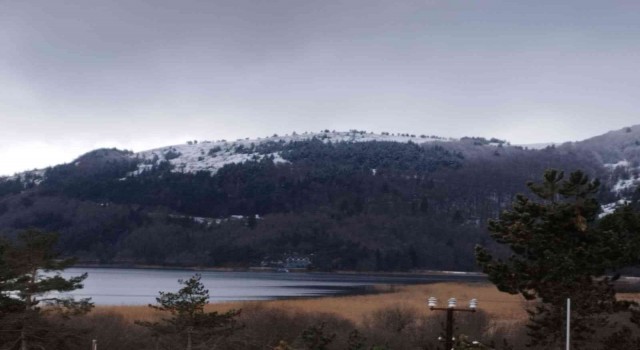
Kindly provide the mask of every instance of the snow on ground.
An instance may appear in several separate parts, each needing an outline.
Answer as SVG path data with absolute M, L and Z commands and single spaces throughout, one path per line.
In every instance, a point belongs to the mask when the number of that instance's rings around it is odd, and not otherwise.
M 632 189 L 640 184 L 640 180 L 637 176 L 631 175 L 631 177 L 627 179 L 617 179 L 617 181 L 612 188 L 612 192 L 619 193 L 628 190 Z M 604 164 L 604 167 L 608 169 L 612 172 L 619 168 L 625 169 L 633 174 L 631 163 L 627 160 L 622 160 L 615 163 L 610 163 Z
M 640 179 L 621 179 L 616 182 L 612 188 L 612 191 L 617 193 L 634 188 L 635 187 L 639 184 L 640 184 Z
M 355 131 L 343 132 L 297 133 L 281 136 L 275 135 L 266 138 L 250 139 L 242 139 L 234 141 L 228 141 L 224 140 L 216 141 L 189 142 L 185 144 L 164 147 L 138 153 L 132 156 L 142 160 L 137 170 L 129 175 L 137 175 L 144 171 L 161 162 L 167 160 L 173 165 L 173 172 L 179 172 L 194 173 L 200 171 L 206 171 L 214 173 L 226 165 L 241 163 L 253 160 L 260 160 L 266 157 L 273 157 L 274 162 L 279 163 L 288 162 L 277 152 L 262 155 L 256 152 L 248 153 L 246 150 L 267 142 L 286 143 L 308 140 L 316 138 L 325 142 L 368 142 L 372 141 L 411 142 L 418 144 L 436 141 L 446 142 L 452 140 L 433 136 L 406 134 L 377 134 Z
M 20 173 L 18 173 L 12 176 L 4 177 L 0 177 L 0 181 L 1 180 L 5 179 L 10 181 L 19 180 L 23 183 L 33 183 L 37 185 L 44 180 L 44 176 L 47 169 L 34 169 L 36 170 L 27 171 Z
M 640 177 L 639 179 L 637 173 L 640 168 L 634 169 L 629 161 L 625 159 L 626 160 L 621 160 L 615 163 L 609 163 L 603 164 L 604 167 L 613 173 L 620 168 L 622 168 L 621 170 L 625 171 L 629 178 L 625 179 L 620 179 L 618 174 L 614 180 L 618 180 L 613 185 L 611 191 L 615 193 L 619 193 L 624 191 L 631 190 L 639 185 L 640 185 Z
M 528 149 L 537 150 L 541 150 L 546 148 L 550 146 L 556 146 L 559 144 L 553 143 L 535 143 L 533 144 L 516 144 L 513 146 L 518 146 L 523 147 Z
M 273 156 L 274 162 L 279 163 L 286 162 L 279 154 L 273 153 L 264 155 L 256 153 L 234 153 L 239 142 L 229 143 L 224 142 L 208 143 L 203 143 L 179 145 L 173 146 L 142 152 L 135 155 L 143 161 L 132 175 L 136 175 L 169 158 L 169 163 L 173 165 L 173 171 L 177 172 L 194 173 L 200 171 L 208 171 L 212 173 L 216 172 L 221 168 L 228 164 L 241 163 L 252 160 L 259 160 L 265 157 Z M 210 150 L 216 146 L 221 147 L 220 151 L 209 153 Z M 172 153 L 176 158 L 172 158 Z
M 631 177 L 627 179 L 618 179 L 611 189 L 612 192 L 618 195 L 624 194 L 624 193 L 640 186 L 640 180 L 637 176 L 631 175 Z M 628 204 L 630 202 L 625 198 L 618 199 L 618 201 L 602 205 L 601 207 L 602 211 L 599 216 L 600 217 L 613 213 L 617 208 Z M 616 169 L 621 168 L 628 170 L 633 170 L 631 164 L 628 160 L 621 160 L 615 163 L 610 163 L 604 164 L 604 167 L 613 173 Z
M 200 217 L 196 216 L 192 216 L 173 214 L 169 214 L 169 217 L 177 219 L 187 219 L 202 225 L 211 226 L 214 224 L 219 224 L 231 220 L 244 220 L 246 216 L 240 215 L 231 215 L 225 218 Z M 261 220 L 262 218 L 257 214 L 254 216 L 256 220 Z
M 599 215 L 599 218 L 601 218 L 612 213 L 619 207 L 626 205 L 630 203 L 627 199 L 621 199 L 615 202 L 606 204 L 601 206 L 602 211 Z
M 628 168 L 629 168 L 630 164 L 631 163 L 627 160 L 622 160 L 616 163 L 610 163 L 604 164 L 604 167 L 612 170 L 619 167 Z

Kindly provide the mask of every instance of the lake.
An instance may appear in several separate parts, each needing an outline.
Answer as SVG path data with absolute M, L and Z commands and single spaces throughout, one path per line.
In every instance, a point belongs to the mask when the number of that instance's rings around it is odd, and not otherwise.
M 436 274 L 432 275 L 380 275 L 358 274 L 314 273 L 239 272 L 198 271 L 188 270 L 102 268 L 68 268 L 63 274 L 66 278 L 87 272 L 89 276 L 85 281 L 83 289 L 70 293 L 77 297 L 91 297 L 95 305 L 143 305 L 154 303 L 159 291 L 175 292 L 180 288 L 177 279 L 187 279 L 197 272 L 201 274 L 203 283 L 209 291 L 211 302 L 250 300 L 263 300 L 283 298 L 308 297 L 360 293 L 366 293 L 372 286 L 382 284 L 398 285 L 450 281 L 475 281 L 484 280 L 483 277 L 459 274 L 447 275 Z

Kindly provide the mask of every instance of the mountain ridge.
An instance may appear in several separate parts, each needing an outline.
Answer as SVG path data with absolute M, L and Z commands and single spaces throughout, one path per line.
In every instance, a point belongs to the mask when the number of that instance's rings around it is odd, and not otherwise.
M 221 140 L 215 141 L 206 140 L 202 141 L 193 140 L 182 144 L 169 145 L 136 152 L 122 150 L 133 158 L 137 158 L 147 162 L 147 166 L 141 165 L 138 170 L 143 171 L 156 156 L 159 161 L 168 160 L 181 171 L 194 172 L 203 170 L 216 171 L 225 165 L 252 160 L 251 156 L 256 155 L 245 153 L 241 156 L 234 152 L 228 152 L 239 146 L 245 147 L 272 142 L 278 143 L 282 142 L 287 143 L 317 138 L 327 142 L 367 142 L 372 141 L 411 142 L 419 144 L 430 142 L 444 142 L 459 141 L 467 139 L 476 140 L 488 140 L 482 137 L 464 137 L 460 138 L 442 137 L 433 135 L 402 133 L 390 133 L 386 132 L 376 133 L 357 130 L 343 131 L 331 131 L 327 129 L 319 132 L 307 132 L 287 134 L 280 136 L 276 134 L 265 137 L 238 139 L 234 141 Z M 568 147 L 593 143 L 631 133 L 632 141 L 640 141 L 640 124 L 611 131 L 579 141 L 526 144 L 515 144 L 514 146 L 537 150 L 555 146 Z M 210 156 L 209 151 L 213 148 L 224 148 L 226 152 L 219 152 L 228 157 L 232 153 L 236 158 L 226 158 L 221 161 L 198 164 L 202 159 Z M 0 178 L 13 179 L 27 173 L 42 175 L 47 168 L 22 171 L 13 175 L 0 176 Z M 69 163 L 74 163 L 101 149 L 97 149 L 81 155 Z M 503 144 L 511 145 L 509 141 L 490 138 L 495 141 L 492 145 L 497 146 Z M 181 156 L 184 152 L 190 159 L 181 162 Z M 640 160 L 640 156 L 634 153 L 632 158 Z M 174 157 L 175 152 L 181 154 Z M 170 159 L 166 159 L 168 155 Z

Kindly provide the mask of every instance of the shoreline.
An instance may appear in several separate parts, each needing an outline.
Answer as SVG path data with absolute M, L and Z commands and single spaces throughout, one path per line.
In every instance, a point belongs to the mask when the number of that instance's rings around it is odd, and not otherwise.
M 284 273 L 277 271 L 277 268 L 252 267 L 217 267 L 183 266 L 152 265 L 140 264 L 103 264 L 79 263 L 70 267 L 72 268 L 93 268 L 116 269 L 156 270 L 179 271 L 226 272 L 245 272 L 268 273 Z M 486 274 L 474 271 L 457 271 L 435 270 L 392 271 L 364 271 L 344 270 L 324 271 L 312 270 L 297 268 L 289 268 L 287 273 L 327 274 L 343 275 L 378 276 L 401 277 L 405 276 L 409 277 L 422 276 L 448 276 L 471 277 L 476 277 L 487 278 Z

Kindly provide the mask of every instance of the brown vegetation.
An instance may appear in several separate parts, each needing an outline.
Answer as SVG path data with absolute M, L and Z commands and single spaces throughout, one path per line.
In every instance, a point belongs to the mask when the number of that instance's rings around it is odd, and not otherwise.
M 493 319 L 510 322 L 523 320 L 526 316 L 524 309 L 524 300 L 519 296 L 514 296 L 499 292 L 493 285 L 486 283 L 435 283 L 435 284 L 400 286 L 377 286 L 379 293 L 362 295 L 264 301 L 218 303 L 208 305 L 209 311 L 227 311 L 231 309 L 244 309 L 258 305 L 278 309 L 297 311 L 330 313 L 358 324 L 362 323 L 365 316 L 379 309 L 398 305 L 416 310 L 419 315 L 426 315 L 430 312 L 426 306 L 426 299 L 431 296 L 436 296 L 443 304 L 449 297 L 456 297 L 462 307 L 472 298 L 479 299 L 481 309 Z M 94 313 L 113 313 L 122 315 L 126 320 L 151 320 L 157 317 L 157 312 L 145 306 L 99 306 L 95 308 Z

